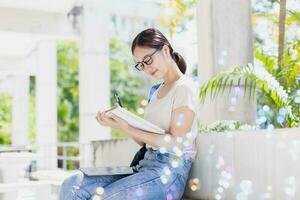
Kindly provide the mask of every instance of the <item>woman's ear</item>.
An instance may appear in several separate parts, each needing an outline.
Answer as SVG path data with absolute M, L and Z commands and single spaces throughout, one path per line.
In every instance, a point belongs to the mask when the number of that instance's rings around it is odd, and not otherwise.
M 170 55 L 170 48 L 166 45 L 164 45 L 162 49 L 163 53 L 166 55 Z

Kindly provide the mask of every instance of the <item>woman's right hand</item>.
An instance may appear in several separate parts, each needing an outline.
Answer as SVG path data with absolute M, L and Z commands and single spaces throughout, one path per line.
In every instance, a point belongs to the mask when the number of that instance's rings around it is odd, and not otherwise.
M 117 129 L 126 133 L 127 128 L 128 130 L 129 125 L 126 121 L 111 113 L 101 112 L 99 111 L 97 114 L 96 119 L 100 125 L 110 127 L 116 129 Z

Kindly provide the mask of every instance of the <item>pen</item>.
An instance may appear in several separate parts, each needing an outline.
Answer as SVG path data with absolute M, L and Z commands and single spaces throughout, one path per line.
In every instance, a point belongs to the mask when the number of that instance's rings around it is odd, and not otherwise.
M 121 107 L 123 107 L 121 103 L 121 101 L 119 97 L 118 93 L 116 93 L 114 94 L 117 104 Z

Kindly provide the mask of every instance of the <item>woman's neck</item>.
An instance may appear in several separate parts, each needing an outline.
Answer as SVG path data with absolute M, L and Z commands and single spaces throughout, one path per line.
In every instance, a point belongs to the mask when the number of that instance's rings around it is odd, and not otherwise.
M 164 85 L 170 85 L 176 81 L 182 76 L 183 76 L 183 74 L 179 69 L 176 63 L 173 63 L 173 64 L 172 68 L 171 66 L 168 72 L 164 78 Z

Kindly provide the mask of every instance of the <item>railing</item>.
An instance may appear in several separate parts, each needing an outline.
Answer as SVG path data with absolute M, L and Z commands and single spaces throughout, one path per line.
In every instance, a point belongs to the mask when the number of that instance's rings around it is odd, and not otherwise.
M 59 143 L 52 145 L 15 146 L 7 145 L 0 145 L 0 174 L 2 174 L 0 177 L 0 199 L 6 200 L 15 199 L 42 199 L 46 197 L 47 200 L 58 200 L 58 193 L 61 182 L 72 172 L 67 172 L 66 170 L 75 169 L 79 168 L 79 162 L 85 162 L 86 160 L 80 158 L 79 152 L 81 148 L 87 148 L 91 144 L 84 144 L 77 142 L 66 142 L 62 143 Z M 47 169 L 47 161 L 53 160 L 55 168 L 51 166 Z M 65 170 L 56 170 L 55 170 L 57 167 Z M 40 169 L 38 163 L 43 164 Z
M 76 169 L 79 167 L 80 158 L 79 156 L 79 152 L 80 144 L 76 142 L 62 142 L 64 143 L 59 143 L 57 144 L 58 152 L 57 161 L 58 159 L 58 167 L 63 169 L 66 170 L 67 170 L 68 165 L 67 167 L 68 162 L 72 161 L 72 164 L 70 164 L 71 168 Z M 72 153 L 71 151 L 71 156 L 68 155 L 68 150 L 72 149 L 70 150 L 74 149 Z M 62 163 L 62 168 L 60 165 L 60 160 Z M 72 154 L 74 154 L 76 155 L 72 155 Z
M 5 145 L 1 144 L 0 147 L 0 153 L 15 152 L 32 152 L 33 150 L 34 149 L 24 146 L 17 146 Z
M 57 150 L 57 164 L 58 168 L 61 168 L 67 171 L 68 167 L 72 169 L 77 169 L 79 166 L 80 158 L 79 153 L 80 145 L 83 145 L 76 142 L 64 142 L 56 144 Z M 38 147 L 36 145 L 32 146 L 18 146 L 4 145 L 0 145 L 0 153 L 19 152 L 36 152 Z M 42 147 L 46 147 L 50 149 L 54 147 L 55 146 L 49 145 L 45 146 L 45 145 Z

